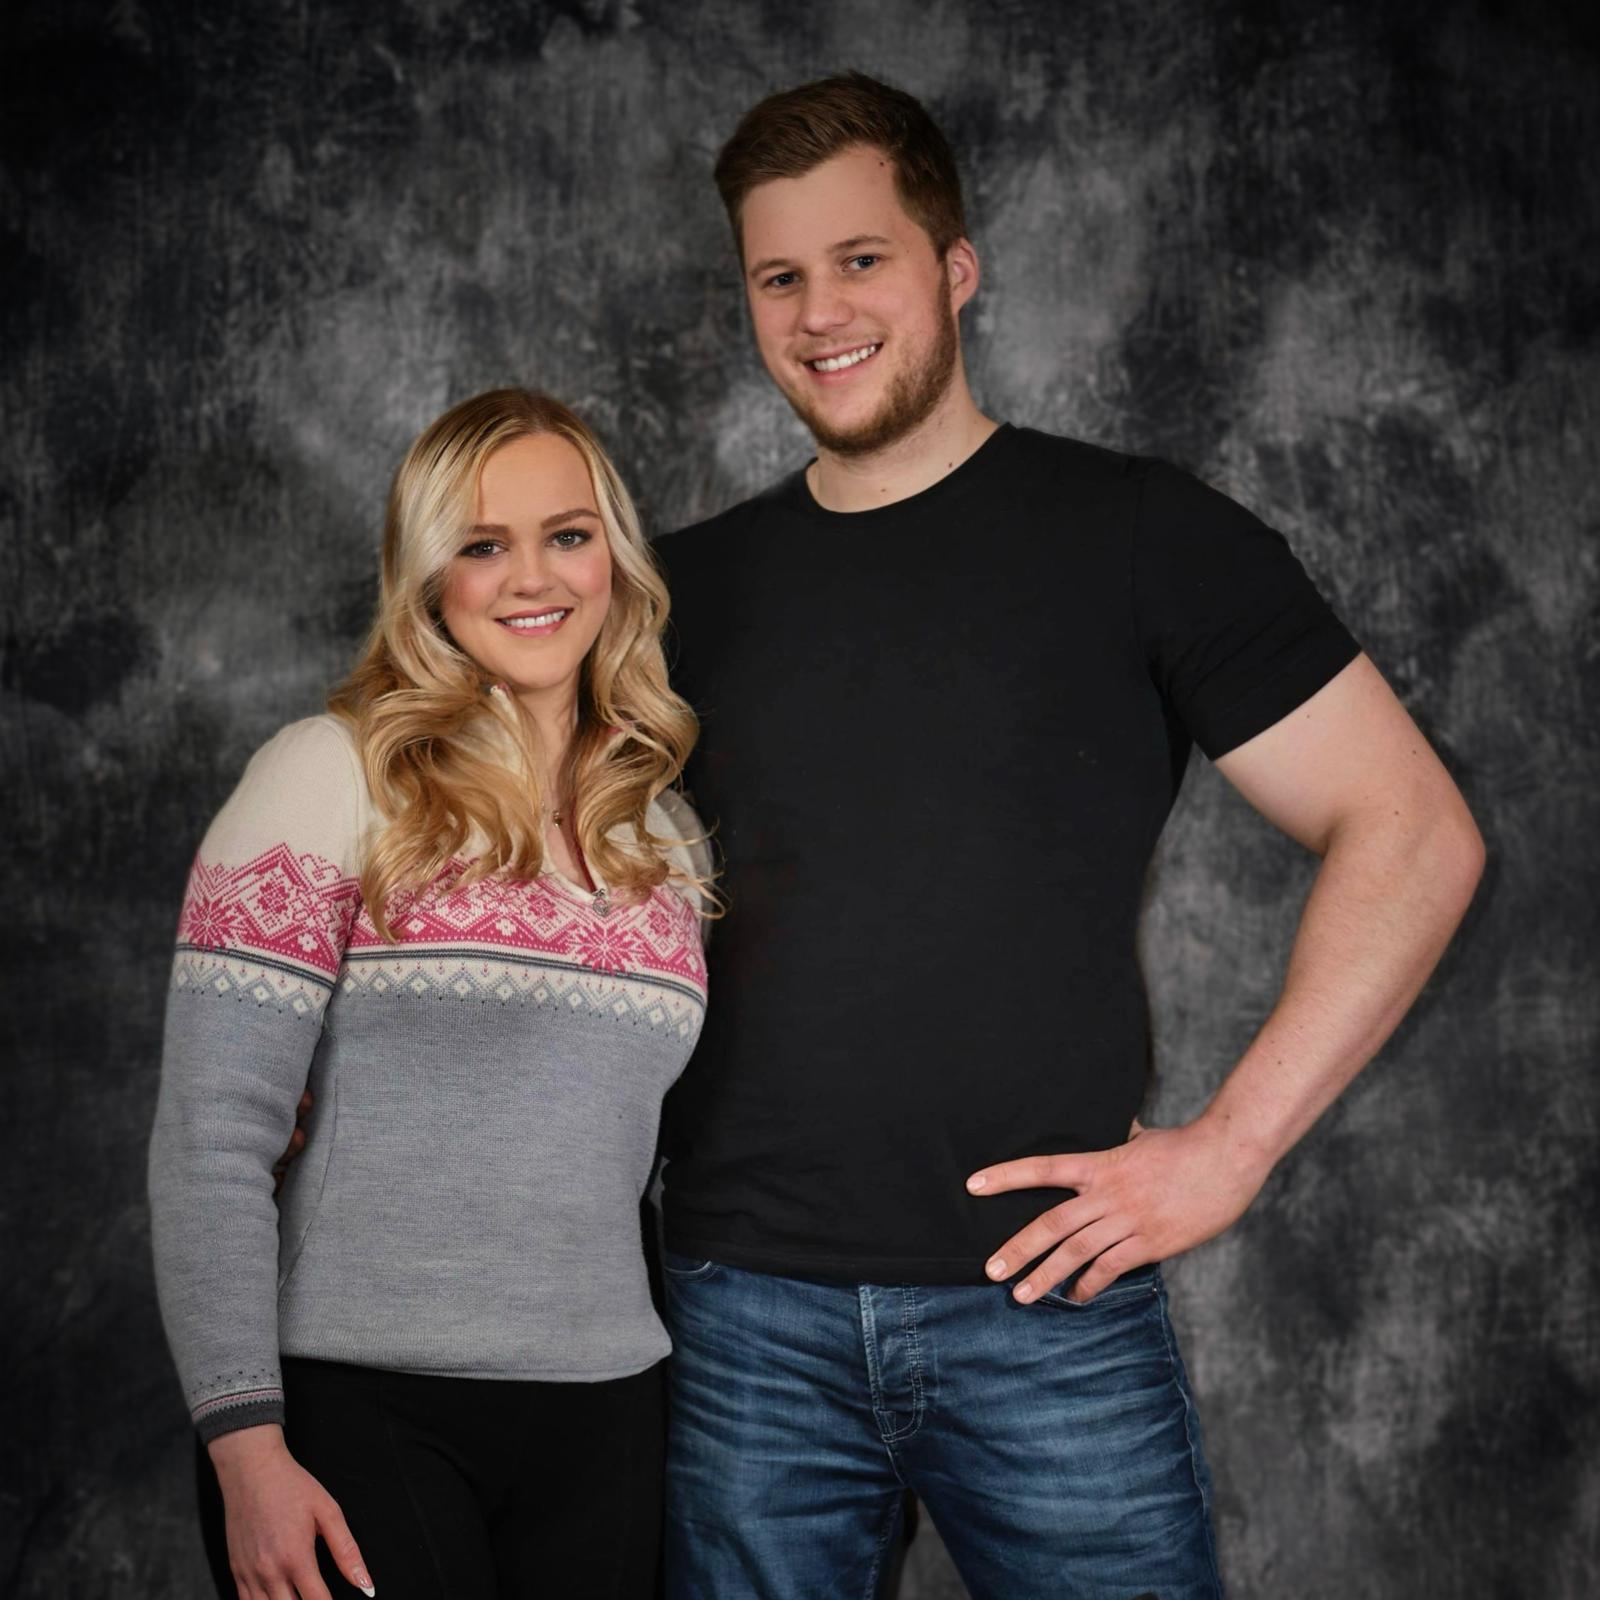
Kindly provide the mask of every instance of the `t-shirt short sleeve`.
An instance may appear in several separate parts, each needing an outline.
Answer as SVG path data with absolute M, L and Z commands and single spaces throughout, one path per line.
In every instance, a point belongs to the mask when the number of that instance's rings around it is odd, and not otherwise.
M 1310 698 L 1359 654 L 1359 645 L 1329 607 L 1282 536 L 1232 500 L 1174 468 L 1151 462 L 1146 469 L 1134 545 L 1134 602 L 1140 640 L 1154 685 L 1200 747 L 1213 761 L 1273 725 Z

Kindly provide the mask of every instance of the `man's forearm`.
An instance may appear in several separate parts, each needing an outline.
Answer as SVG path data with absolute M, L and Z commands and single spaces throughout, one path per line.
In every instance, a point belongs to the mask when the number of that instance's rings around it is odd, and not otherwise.
M 1383 1044 L 1414 1001 L 1460 923 L 1482 873 L 1484 845 L 1464 805 L 1453 794 L 1413 823 L 1403 823 L 1394 811 L 1348 821 L 1330 839 L 1300 923 L 1279 1001 L 1201 1119 L 1264 1176 L 1309 1128 Z

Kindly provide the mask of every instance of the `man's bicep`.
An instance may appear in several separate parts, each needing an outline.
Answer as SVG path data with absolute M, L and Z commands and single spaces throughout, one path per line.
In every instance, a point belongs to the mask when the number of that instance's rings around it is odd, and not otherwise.
M 1364 816 L 1392 815 L 1413 822 L 1442 805 L 1461 804 L 1456 788 L 1434 752 L 1369 658 L 1361 654 L 1294 711 L 1216 761 L 1219 770 L 1262 816 L 1310 850 L 1322 855 L 1339 824 Z

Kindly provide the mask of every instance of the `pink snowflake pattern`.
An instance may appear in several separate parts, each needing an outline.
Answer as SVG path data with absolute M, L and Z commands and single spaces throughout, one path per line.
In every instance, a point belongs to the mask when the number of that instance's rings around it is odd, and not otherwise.
M 426 890 L 395 900 L 390 922 L 402 945 L 464 947 L 479 946 L 561 957 L 607 973 L 657 973 L 703 987 L 705 978 L 697 916 L 680 895 L 661 887 L 637 904 L 613 902 L 602 916 L 592 898 L 549 874 L 528 881 L 491 876 L 464 885 L 460 882 L 471 862 L 458 858 Z M 349 941 L 353 950 L 374 951 L 383 943 L 364 909 L 357 918 Z
M 359 883 L 323 857 L 296 854 L 286 845 L 278 845 L 240 867 L 195 861 L 179 922 L 178 941 L 208 950 L 282 955 L 332 975 L 338 970 L 359 900 Z
M 584 965 L 594 970 L 611 974 L 624 974 L 645 965 L 645 950 L 637 934 L 623 922 L 616 923 L 595 919 L 576 933 L 570 950 Z

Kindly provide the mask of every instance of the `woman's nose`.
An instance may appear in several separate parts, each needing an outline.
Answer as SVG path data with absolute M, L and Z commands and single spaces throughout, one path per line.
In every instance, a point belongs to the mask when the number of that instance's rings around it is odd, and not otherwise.
M 510 583 L 515 592 L 525 594 L 538 593 L 549 587 L 550 577 L 544 550 L 536 545 L 532 547 L 522 545 L 515 551 L 509 576 Z

